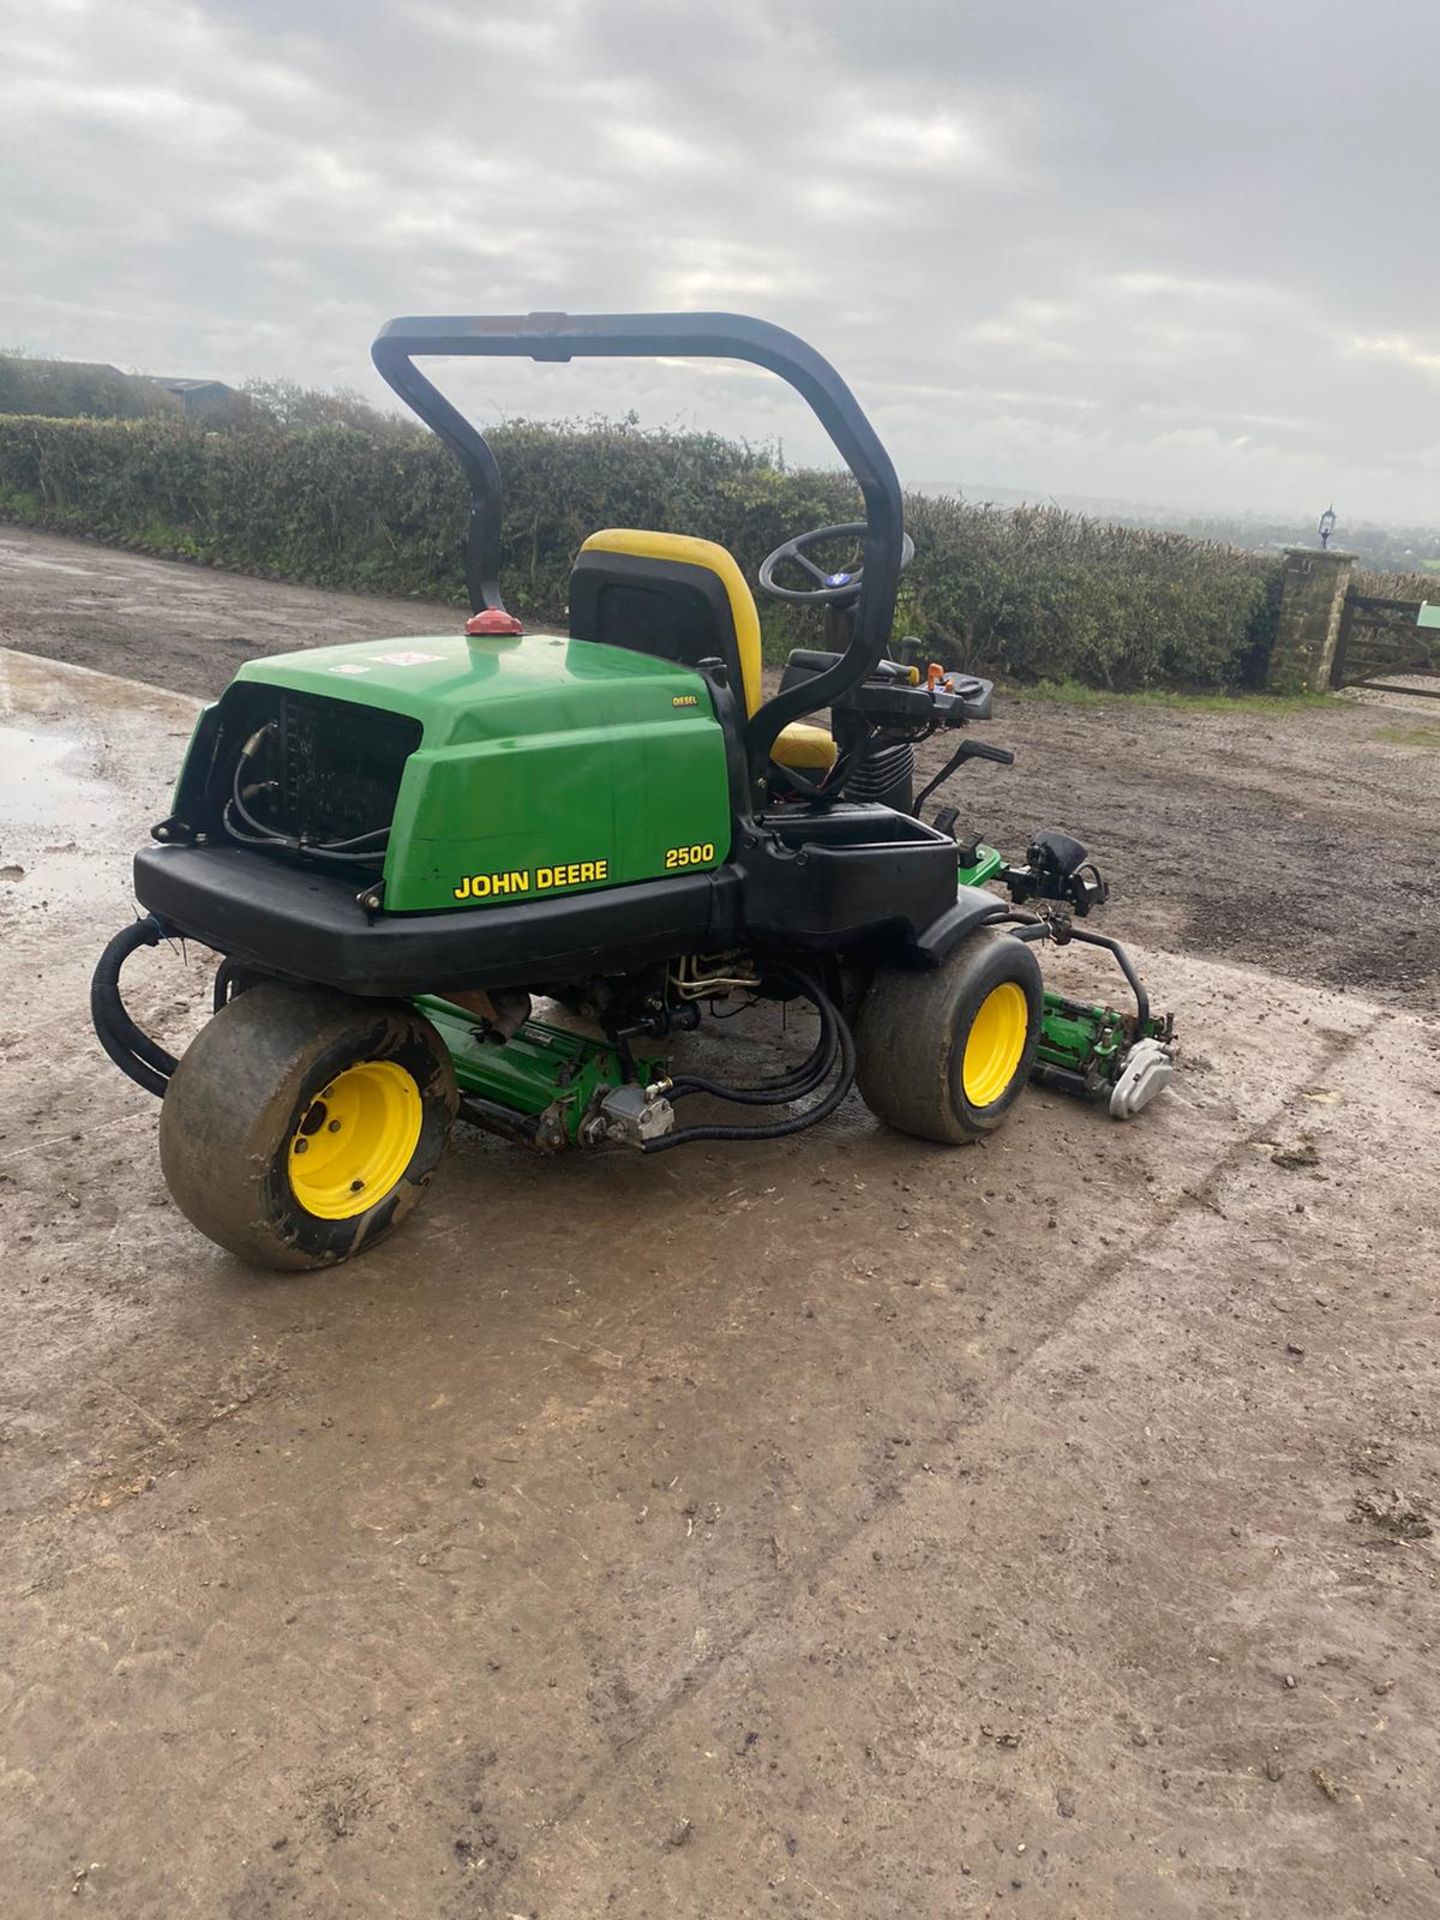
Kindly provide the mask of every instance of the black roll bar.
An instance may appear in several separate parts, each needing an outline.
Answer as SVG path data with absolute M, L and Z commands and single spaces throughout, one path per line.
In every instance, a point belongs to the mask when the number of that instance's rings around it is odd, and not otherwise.
M 389 321 L 371 348 L 374 365 L 389 385 L 456 454 L 470 482 L 467 582 L 473 612 L 502 607 L 499 580 L 501 482 L 497 462 L 482 435 L 413 363 L 415 355 L 515 357 L 562 363 L 576 357 L 697 357 L 741 359 L 764 367 L 786 380 L 807 401 L 859 485 L 865 502 L 864 575 L 849 647 L 836 666 L 767 701 L 748 722 L 747 745 L 752 772 L 763 771 L 774 739 L 789 720 L 823 707 L 867 677 L 884 655 L 891 631 L 902 554 L 903 508 L 899 483 L 890 458 L 853 394 L 830 363 L 796 335 L 763 321 L 732 314 L 586 315 L 535 313 L 527 316 L 407 317 Z

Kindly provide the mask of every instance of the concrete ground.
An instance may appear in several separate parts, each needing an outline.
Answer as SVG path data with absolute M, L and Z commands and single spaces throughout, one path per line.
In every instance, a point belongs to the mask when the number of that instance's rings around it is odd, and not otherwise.
M 1440 1912 L 1440 1590 L 1428 1512 L 1440 1496 L 1434 1177 L 1440 1140 L 1440 1031 L 1405 1009 L 1158 949 L 1142 956 L 1158 998 L 1180 1010 L 1187 1063 L 1177 1089 L 1132 1126 L 1033 1091 L 990 1144 L 948 1153 L 881 1131 L 852 1099 L 837 1122 L 789 1143 L 538 1161 L 464 1131 L 427 1205 L 394 1241 L 332 1275 L 256 1276 L 200 1240 L 167 1202 L 155 1153 L 155 1106 L 99 1056 L 84 1009 L 93 956 L 130 911 L 127 856 L 164 804 L 193 701 L 15 653 L 0 654 L 0 1382 L 6 1534 L 0 1688 L 0 1892 L 17 1920 L 94 1907 L 113 1916 L 542 1916 L 843 1916 L 871 1920 L 989 1914 L 1203 1920 Z M 154 1028 L 182 1037 L 199 1021 L 210 969 L 198 952 L 140 956 L 135 1004 Z

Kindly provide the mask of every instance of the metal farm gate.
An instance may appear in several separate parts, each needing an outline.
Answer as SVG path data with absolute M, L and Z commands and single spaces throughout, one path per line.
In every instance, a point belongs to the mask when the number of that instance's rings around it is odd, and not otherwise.
M 1355 685 L 1440 699 L 1440 604 L 1392 600 L 1359 594 L 1351 587 L 1345 598 L 1331 674 L 1332 686 Z M 1433 686 L 1396 684 L 1400 677 L 1433 679 Z

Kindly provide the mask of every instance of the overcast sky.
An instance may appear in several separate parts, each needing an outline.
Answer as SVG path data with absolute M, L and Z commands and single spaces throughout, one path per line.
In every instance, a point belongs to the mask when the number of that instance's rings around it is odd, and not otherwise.
M 155 372 L 239 378 L 280 373 L 378 394 L 367 345 L 392 313 L 728 308 L 796 328 L 836 362 L 872 413 L 906 480 L 1279 510 L 1440 522 L 1440 330 L 1436 187 L 1440 169 L 1440 5 L 1425 0 L 722 0 L 207 0 L 190 7 L 151 0 L 0 0 L 0 343 Z M 796 458 L 820 452 L 798 402 L 766 375 L 589 363 L 546 369 L 506 362 L 470 370 L 464 396 L 484 415 L 619 412 L 783 441 Z

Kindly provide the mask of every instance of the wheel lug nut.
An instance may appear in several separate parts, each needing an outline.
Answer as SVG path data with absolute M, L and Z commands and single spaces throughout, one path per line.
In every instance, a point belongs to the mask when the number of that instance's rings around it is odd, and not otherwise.
M 308 1140 L 302 1137 L 296 1140 L 294 1144 L 294 1150 L 297 1154 L 308 1151 Z
M 365 1182 L 361 1179 L 356 1179 L 351 1182 L 351 1192 L 357 1192 L 363 1190 Z
M 341 1123 L 337 1120 L 331 1120 L 328 1124 L 327 1130 L 332 1133 L 338 1132 L 341 1127 Z

